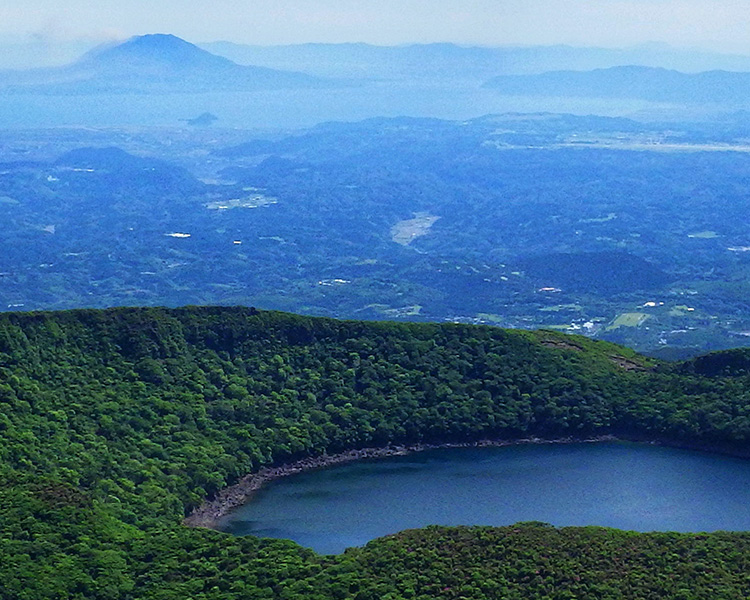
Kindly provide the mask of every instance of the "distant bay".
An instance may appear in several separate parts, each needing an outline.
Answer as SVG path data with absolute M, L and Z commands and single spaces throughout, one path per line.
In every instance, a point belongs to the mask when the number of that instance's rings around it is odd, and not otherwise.
M 608 442 L 591 444 L 529 445 L 503 447 L 442 449 L 360 462 L 283 478 L 267 485 L 247 504 L 224 518 L 219 528 L 233 534 L 292 539 L 321 553 L 334 553 L 401 530 L 429 525 L 506 525 L 522 521 L 539 520 L 559 526 L 576 525 L 599 525 L 639 531 L 681 531 L 750 530 L 750 460 L 646 444 Z
M 19 93 L 9 94 L 0 93 L 0 127 L 13 129 L 65 127 L 146 127 L 161 126 L 184 127 L 184 120 L 208 111 L 218 117 L 214 127 L 256 129 L 309 127 L 325 121 L 356 121 L 367 118 L 404 116 L 437 118 L 455 120 L 469 119 L 492 113 L 545 111 L 576 114 L 629 115 L 643 110 L 663 108 L 663 105 L 635 100 L 617 101 L 553 98 L 510 97 L 498 95 L 495 91 L 472 87 L 429 85 L 402 86 L 383 83 L 326 90 L 275 90 L 251 92 L 209 92 L 197 94 L 88 94 L 54 95 Z

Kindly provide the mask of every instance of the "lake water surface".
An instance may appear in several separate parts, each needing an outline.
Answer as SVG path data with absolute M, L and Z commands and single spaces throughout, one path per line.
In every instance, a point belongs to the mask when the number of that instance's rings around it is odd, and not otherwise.
M 405 456 L 363 461 L 284 478 L 267 485 L 247 504 L 226 517 L 220 528 L 233 534 L 292 539 L 321 553 L 336 553 L 384 535 L 431 524 L 450 525 L 506 525 L 533 519 L 559 525 L 600 525 L 640 531 L 681 531 L 750 530 L 750 460 L 643 444 L 619 443 L 593 443 L 430 450 Z

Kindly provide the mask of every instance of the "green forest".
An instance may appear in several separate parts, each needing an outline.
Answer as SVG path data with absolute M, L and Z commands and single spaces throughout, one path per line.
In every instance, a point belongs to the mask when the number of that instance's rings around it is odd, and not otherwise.
M 555 528 L 538 522 L 500 528 L 427 528 L 387 537 L 337 556 L 322 556 L 288 541 L 236 537 L 181 524 L 190 511 L 242 476 L 267 466 L 358 448 L 419 443 L 469 442 L 490 439 L 588 437 L 606 434 L 746 455 L 750 436 L 750 351 L 722 351 L 680 363 L 662 363 L 611 343 L 549 331 L 518 331 L 471 325 L 341 321 L 237 307 L 188 307 L 176 309 L 143 308 L 0 314 L 0 597 L 11 599 L 172 599 L 351 598 L 359 600 L 422 598 L 602 599 L 606 598 L 743 599 L 750 596 L 750 533 L 640 534 L 601 528 Z
M 549 114 L 488 116 L 461 122 L 403 117 L 334 123 L 258 138 L 261 132 L 214 129 L 121 131 L 72 129 L 65 134 L 6 130 L 0 148 L 0 242 L 0 312 L 126 306 L 250 305 L 308 315 L 350 319 L 481 324 L 523 329 L 549 328 L 615 342 L 662 359 L 682 359 L 748 344 L 750 337 L 750 241 L 746 225 L 746 199 L 750 194 L 750 130 L 744 116 L 717 129 L 707 124 L 643 123 L 619 118 Z

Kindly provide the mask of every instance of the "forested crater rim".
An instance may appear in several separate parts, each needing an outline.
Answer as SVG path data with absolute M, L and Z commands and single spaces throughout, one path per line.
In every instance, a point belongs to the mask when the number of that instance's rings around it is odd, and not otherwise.
M 516 330 L 469 324 L 339 320 L 237 306 L 187 306 L 178 308 L 142 307 L 1 313 L 0 318 L 0 367 L 27 368 L 29 378 L 47 377 L 44 371 L 75 367 L 83 385 L 98 387 L 94 368 L 127 390 L 120 401 L 130 405 L 132 423 L 141 428 L 142 410 L 159 409 L 147 417 L 160 423 L 161 442 L 181 451 L 180 441 L 168 432 L 187 431 L 200 443 L 221 439 L 224 465 L 202 458 L 200 480 L 193 481 L 187 468 L 178 521 L 208 526 L 267 480 L 293 472 L 365 458 L 442 447 L 614 439 L 653 442 L 746 456 L 750 425 L 741 419 L 732 421 L 732 404 L 744 403 L 745 378 L 750 359 L 747 351 L 723 351 L 682 363 L 662 363 L 613 343 L 547 330 Z M 55 376 L 43 383 L 59 394 L 57 410 L 39 416 L 61 418 L 60 410 L 72 410 L 66 388 Z M 117 422 L 110 416 L 85 424 L 118 441 Z M 697 418 L 711 410 L 721 417 L 700 425 Z M 153 439 L 155 430 L 148 428 L 138 434 Z M 241 462 L 230 455 L 242 453 Z
M 250 473 L 311 457 L 355 451 L 360 448 L 391 448 L 419 443 L 475 444 L 476 440 L 583 439 L 610 436 L 740 454 L 750 448 L 750 419 L 747 412 L 748 356 L 742 351 L 711 355 L 711 360 L 672 364 L 646 358 L 615 344 L 547 331 L 510 330 L 461 324 L 341 321 L 239 307 L 183 307 L 0 314 L 0 522 L 12 541 L 0 566 L 0 597 L 50 598 L 49 573 L 59 575 L 60 596 L 79 594 L 82 580 L 93 589 L 116 560 L 125 579 L 95 597 L 127 596 L 134 585 L 152 586 L 138 597 L 159 595 L 157 588 L 172 589 L 175 572 L 186 576 L 175 597 L 196 595 L 193 574 L 212 556 L 222 575 L 204 580 L 226 597 L 230 579 L 246 578 L 267 587 L 310 585 L 327 597 L 335 596 L 317 577 L 321 556 L 297 544 L 230 535 L 182 524 L 192 511 Z M 615 538 L 637 563 L 644 545 L 661 544 L 639 568 L 655 581 L 673 564 L 667 558 L 681 546 L 706 549 L 716 574 L 732 559 L 725 584 L 745 599 L 748 534 L 672 537 L 579 531 L 538 536 L 512 533 L 508 542 L 526 556 L 524 545 L 547 550 L 558 543 L 560 560 L 588 561 L 598 538 L 603 549 Z M 477 565 L 489 565 L 508 529 L 483 530 L 494 545 L 475 544 L 470 530 L 452 530 L 446 535 L 467 540 L 445 550 L 450 553 L 470 545 Z M 357 550 L 340 561 L 361 560 L 362 583 L 370 582 L 367 550 Z M 415 534 L 422 548 L 444 546 L 429 531 Z M 623 587 L 635 581 L 621 577 L 619 563 L 603 565 Z M 611 357 L 620 356 L 646 367 L 641 372 L 616 365 Z M 376 553 L 390 549 L 408 536 L 372 546 Z M 337 583 L 339 559 L 324 559 Z M 379 587 L 366 597 L 386 597 Z M 46 539 L 60 545 L 51 555 Z M 389 572 L 382 580 L 389 585 L 395 580 Z M 395 565 L 390 556 L 377 564 Z M 703 588 L 716 588 L 713 576 Z M 302 570 L 286 571 L 293 562 Z

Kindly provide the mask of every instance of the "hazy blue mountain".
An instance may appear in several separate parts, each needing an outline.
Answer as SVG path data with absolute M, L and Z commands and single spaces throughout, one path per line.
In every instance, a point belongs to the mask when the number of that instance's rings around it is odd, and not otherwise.
M 207 49 L 242 64 L 256 63 L 270 68 L 297 69 L 324 77 L 344 77 L 370 80 L 450 78 L 486 78 L 501 72 L 496 51 L 488 48 L 463 47 L 448 43 L 401 46 L 378 46 L 361 43 L 327 44 L 308 44 L 266 47 L 245 45 L 228 42 L 214 42 L 201 46 Z
M 145 178 L 152 179 L 165 189 L 169 189 L 167 182 L 177 185 L 180 181 L 189 180 L 193 182 L 192 178 L 186 170 L 156 158 L 135 156 L 115 147 L 96 148 L 92 147 L 82 147 L 65 153 L 54 162 L 55 167 L 63 169 L 70 169 L 88 174 L 101 174 L 109 181 L 131 177 L 142 184 Z
M 261 65 L 270 68 L 300 70 L 323 77 L 344 77 L 374 79 L 430 79 L 441 78 L 485 80 L 494 76 L 506 74 L 534 74 L 559 70 L 589 70 L 627 64 L 667 68 L 688 72 L 696 72 L 720 69 L 734 71 L 750 71 L 750 57 L 672 48 L 662 44 L 650 44 L 630 48 L 616 49 L 564 46 L 496 47 L 468 47 L 447 43 L 421 44 L 398 46 L 378 46 L 360 43 L 330 44 L 305 44 L 281 46 L 257 46 L 237 44 L 229 42 L 213 42 L 200 45 L 205 49 L 243 64 Z
M 325 87 L 328 83 L 320 79 L 303 73 L 283 71 L 261 67 L 239 65 L 226 58 L 217 56 L 173 35 L 151 34 L 132 38 L 122 43 L 100 46 L 87 53 L 78 61 L 69 66 L 25 71 L 0 73 L 0 89 L 26 93 L 35 91 L 49 94 L 133 92 L 174 92 L 241 91 L 271 89 Z
M 528 274 L 565 289 L 586 293 L 612 294 L 630 292 L 637 290 L 659 289 L 671 280 L 666 273 L 655 265 L 639 257 L 620 251 L 609 251 L 570 253 L 548 253 L 523 258 L 517 262 Z
M 499 76 L 488 81 L 484 86 L 509 95 L 528 96 L 558 96 L 616 98 L 635 98 L 649 101 L 691 103 L 735 103 L 746 104 L 750 98 L 750 72 L 713 71 L 691 74 L 666 69 L 635 66 L 621 66 L 607 69 L 599 69 L 591 71 L 559 71 L 533 75 Z
M 204 112 L 196 117 L 184 120 L 188 125 L 196 127 L 206 127 L 211 125 L 218 120 L 217 116 L 213 114 L 208 112 Z

